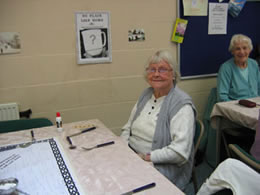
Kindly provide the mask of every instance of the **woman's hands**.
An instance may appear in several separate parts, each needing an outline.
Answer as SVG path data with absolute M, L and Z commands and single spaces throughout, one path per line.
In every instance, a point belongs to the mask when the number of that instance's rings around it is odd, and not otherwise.
M 151 162 L 149 161 L 151 161 L 150 154 L 151 153 L 145 154 L 138 153 L 138 154 L 143 160 Z

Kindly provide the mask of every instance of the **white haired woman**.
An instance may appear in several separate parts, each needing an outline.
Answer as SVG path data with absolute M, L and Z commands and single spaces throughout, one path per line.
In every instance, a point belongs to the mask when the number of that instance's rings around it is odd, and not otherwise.
M 151 87 L 146 89 L 139 98 L 132 111 L 128 121 L 122 129 L 121 137 L 127 141 L 130 147 L 146 161 L 151 161 L 158 170 L 183 191 L 189 182 L 191 175 L 194 155 L 193 144 L 193 140 L 195 129 L 195 121 L 196 113 L 195 108 L 189 95 L 179 89 L 176 85 L 179 75 L 176 70 L 171 52 L 164 50 L 156 52 L 153 56 L 151 56 L 145 68 L 145 78 Z
M 251 39 L 247 36 L 242 34 L 237 34 L 232 36 L 230 43 L 229 50 L 232 53 L 233 57 L 220 66 L 221 67 L 218 73 L 217 84 L 218 97 L 218 101 L 226 101 L 244 99 L 260 96 L 260 79 L 259 68 L 257 63 L 254 59 L 248 58 L 253 48 Z

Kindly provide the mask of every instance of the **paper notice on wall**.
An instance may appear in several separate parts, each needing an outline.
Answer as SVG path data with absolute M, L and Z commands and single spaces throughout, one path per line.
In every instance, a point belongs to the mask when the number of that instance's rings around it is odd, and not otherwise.
M 228 3 L 209 3 L 209 15 L 208 34 L 226 34 L 227 32 L 227 19 L 228 7 Z
M 77 54 L 78 60 L 78 64 L 84 64 L 103 63 L 112 62 L 111 38 L 110 33 L 110 12 L 100 11 L 80 11 L 75 13 L 76 19 L 77 46 L 78 56 Z
M 182 0 L 183 2 L 183 7 L 184 11 L 183 9 L 184 16 L 206 16 L 207 14 L 208 4 L 208 0 Z
M 177 18 L 176 21 L 174 28 L 174 29 L 171 40 L 174 42 L 181 43 L 183 42 L 184 38 L 185 31 L 187 26 L 188 20 L 183 19 L 179 18 Z

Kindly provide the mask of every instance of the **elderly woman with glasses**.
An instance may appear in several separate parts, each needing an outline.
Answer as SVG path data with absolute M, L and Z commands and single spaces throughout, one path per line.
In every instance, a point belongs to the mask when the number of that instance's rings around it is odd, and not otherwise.
M 192 169 L 194 152 L 193 145 L 193 140 L 195 129 L 195 118 L 196 112 L 191 97 L 177 87 L 176 83 L 177 83 L 179 76 L 177 72 L 173 58 L 170 52 L 166 51 L 158 51 L 152 56 L 151 56 L 145 69 L 145 78 L 151 87 L 147 88 L 142 94 L 132 110 L 129 120 L 122 129 L 121 137 L 127 141 L 130 148 L 140 155 L 145 161 L 151 161 L 158 170 L 182 190 L 184 190 L 190 180 Z
M 229 50 L 233 56 L 233 57 L 220 66 L 221 67 L 218 73 L 217 84 L 218 97 L 218 101 L 226 101 L 244 99 L 260 96 L 260 79 L 259 68 L 257 63 L 253 58 L 248 58 L 253 48 L 251 39 L 249 37 L 242 34 L 237 34 L 232 36 L 229 47 Z

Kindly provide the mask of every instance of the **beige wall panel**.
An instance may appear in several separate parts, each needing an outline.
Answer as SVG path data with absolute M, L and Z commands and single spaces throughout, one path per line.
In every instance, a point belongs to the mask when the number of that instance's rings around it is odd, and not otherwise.
M 76 33 L 74 25 L 66 25 L 60 26 L 56 24 L 58 26 L 49 26 L 45 25 L 35 26 L 35 28 L 27 28 L 19 30 L 22 41 L 21 42 L 22 46 L 22 50 L 21 55 L 63 55 L 76 55 Z M 72 14 L 71 17 L 75 17 Z M 49 29 L 46 32 L 46 28 Z M 62 21 L 65 22 L 67 21 Z
M 152 21 L 161 21 L 170 20 L 172 16 L 173 17 L 176 17 L 176 1 L 168 0 L 164 0 L 162 6 L 162 2 L 157 0 L 143 0 L 123 1 L 117 0 L 119 1 L 113 1 L 112 0 L 110 8 L 112 14 L 113 12 L 112 18 L 113 16 L 113 21 L 118 21 L 116 20 L 122 21 L 125 23 L 137 22 Z
M 48 83 L 65 82 L 77 78 L 77 74 L 79 70 L 77 66 L 74 62 L 75 61 L 74 56 L 69 55 L 55 56 L 35 56 L 27 57 L 29 56 L 21 57 L 15 57 L 11 58 L 10 56 L 4 55 L 6 56 L 1 56 L 0 61 L 2 65 L 0 73 L 0 88 L 11 87 L 17 87 L 29 85 L 35 85 Z
M 20 91 L 14 88 L 6 88 L 4 89 L 0 89 L 0 104 L 14 102 L 20 103 L 18 102 L 22 101 L 20 100 L 21 96 L 21 94 L 20 96 L 18 91 Z
M 121 127 L 126 123 L 128 119 L 133 106 L 135 102 L 125 102 L 127 103 L 120 104 L 114 103 L 116 104 L 103 104 L 92 106 L 81 107 L 76 109 L 70 109 L 62 110 L 61 113 L 63 120 L 64 123 L 69 123 L 69 122 L 85 120 L 93 119 L 97 118 L 102 121 L 106 124 L 106 126 L 113 128 L 118 127 L 122 128 Z M 54 122 L 55 118 L 55 113 L 44 113 L 44 115 L 41 115 L 41 113 L 38 113 L 33 116 L 36 117 L 41 117 L 48 116 L 48 118 Z
M 188 93 L 193 93 L 197 92 L 210 91 L 211 88 L 216 87 L 216 77 L 213 77 L 209 78 L 193 79 L 185 80 L 181 80 L 178 85 L 179 87 L 183 89 Z
M 0 88 L 13 87 L 18 87 L 28 85 L 32 85 L 45 84 L 76 81 L 101 78 L 101 79 L 109 77 L 110 72 L 109 68 L 113 64 L 101 64 L 81 65 L 75 64 L 75 60 L 74 56 L 68 55 L 44 56 L 22 57 L 11 58 L 6 55 L 0 57 L 0 64 L 2 65 L 0 73 Z
M 126 51 L 119 51 L 112 53 L 114 54 L 114 58 L 113 63 L 110 67 L 110 77 L 132 76 L 135 75 L 142 76 L 144 72 L 144 67 L 147 62 L 148 57 L 154 52 L 151 50 L 133 50 L 129 51 L 124 50 Z
M 102 80 L 96 80 L 85 82 L 80 82 L 78 90 L 79 96 L 79 104 L 82 105 L 93 105 L 109 103 L 111 102 L 112 97 L 111 80 L 104 79 Z
M 129 101 L 137 101 L 138 98 L 143 90 L 148 86 L 146 81 L 145 81 L 143 77 L 134 77 L 132 78 L 121 78 L 113 79 L 112 82 L 112 87 L 113 91 L 112 92 L 113 98 L 113 102 L 121 102 L 123 103 Z
M 143 79 L 142 77 L 137 77 L 127 78 L 123 77 L 125 78 L 117 78 L 106 80 L 98 80 L 94 81 L 82 82 L 79 85 L 79 104 L 82 105 L 87 106 L 92 105 L 112 103 L 123 103 L 127 101 L 136 101 L 142 90 L 146 87 L 146 83 Z
M 111 65 L 112 66 L 115 64 L 111 63 L 107 63 L 103 64 L 84 64 L 80 65 L 76 64 L 72 64 L 73 67 L 74 65 L 77 70 L 77 77 L 73 78 L 80 81 L 83 80 L 101 79 L 108 78 L 110 74 Z
M 192 97 L 198 113 L 198 118 L 202 119 L 203 118 L 207 103 L 208 103 L 208 99 L 209 93 L 210 92 L 206 91 L 201 93 L 192 94 Z
M 31 88 L 30 93 L 33 94 L 37 94 L 27 101 L 33 106 L 32 108 L 36 113 L 42 111 L 46 112 L 49 110 L 54 110 L 52 111 L 60 110 L 60 111 L 68 109 L 76 108 L 84 106 L 103 104 L 111 102 L 111 81 L 107 80 L 94 80 L 96 81 L 76 82 L 71 83 L 48 86 Z M 27 88 L 23 90 L 29 90 Z
M 197 110 L 198 114 L 198 118 L 202 118 L 204 113 L 208 98 L 209 93 L 212 88 L 216 87 L 216 77 L 213 77 L 211 78 L 194 79 L 188 80 L 183 80 L 179 82 L 178 86 L 183 90 L 189 94 L 192 98 Z
M 63 121 L 63 123 L 68 123 L 78 121 L 80 121 L 92 119 L 99 119 L 102 121 L 105 117 L 106 119 L 105 115 L 104 106 L 102 105 L 98 105 L 94 106 L 84 107 L 79 107 L 71 109 L 61 110 L 56 110 L 55 112 L 37 113 L 36 113 L 32 116 L 36 118 L 39 117 L 46 117 L 50 119 L 54 124 L 55 121 L 56 111 L 59 111 L 61 114 Z
M 130 115 L 130 113 L 135 102 L 125 102 L 127 103 L 119 104 L 109 104 L 104 106 L 105 116 L 106 117 L 101 120 L 111 128 L 120 126 L 121 127 L 126 123 Z
M 14 26 L 19 28 L 24 27 L 32 29 L 43 26 L 50 28 L 45 30 L 51 30 L 51 27 L 56 26 L 63 26 L 69 23 L 70 24 L 75 21 L 72 16 L 71 18 L 71 14 L 73 10 L 71 6 L 71 1 L 67 0 L 57 0 L 53 1 L 49 0 L 42 1 L 36 0 L 1 0 L 0 4 L 1 4 L 0 8 L 1 14 L 0 21 L 5 28 Z
M 42 86 L 38 86 L 23 88 L 19 88 L 15 89 L 16 93 L 15 94 L 18 99 L 17 100 L 17 101 L 20 105 L 20 109 L 23 110 L 30 108 L 32 109 L 33 113 L 38 113 L 51 111 L 54 112 L 59 109 L 64 109 L 74 107 L 78 107 L 79 105 L 78 96 L 77 91 L 78 93 L 78 88 L 73 84 L 64 84 L 60 85 Z

